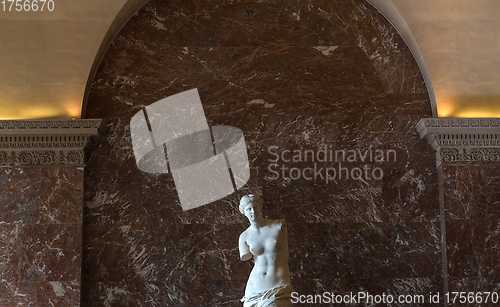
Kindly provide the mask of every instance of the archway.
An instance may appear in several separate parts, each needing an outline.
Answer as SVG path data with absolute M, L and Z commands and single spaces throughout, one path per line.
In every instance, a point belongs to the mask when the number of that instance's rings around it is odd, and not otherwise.
M 325 291 L 346 292 L 362 289 L 374 294 L 405 294 L 437 292 L 442 289 L 440 244 L 437 179 L 434 154 L 413 128 L 419 118 L 432 116 L 428 92 L 416 61 L 401 36 L 379 11 L 365 1 L 274 1 L 268 2 L 150 1 L 120 31 L 99 66 L 87 106 L 86 117 L 104 118 L 108 129 L 86 168 L 84 246 L 83 303 L 104 304 L 118 303 L 187 306 L 237 305 L 250 269 L 237 258 L 237 237 L 246 225 L 235 204 L 242 193 L 258 193 L 264 199 L 265 213 L 272 218 L 284 218 L 288 223 L 292 280 L 296 292 L 303 294 L 319 294 Z M 199 91 L 209 125 L 228 125 L 240 128 L 244 133 L 251 166 L 251 180 L 240 192 L 195 210 L 182 212 L 171 175 L 142 174 L 136 167 L 130 140 L 129 121 L 132 116 L 156 100 L 196 87 Z M 316 152 L 334 152 L 333 159 L 305 158 L 305 150 Z M 313 179 L 297 176 L 295 169 L 313 172 Z M 337 150 L 351 156 L 340 161 L 335 159 Z

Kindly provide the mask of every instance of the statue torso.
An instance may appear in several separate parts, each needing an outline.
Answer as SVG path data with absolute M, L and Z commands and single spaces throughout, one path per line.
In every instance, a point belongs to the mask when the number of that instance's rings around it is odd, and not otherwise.
M 286 225 L 283 220 L 268 220 L 268 224 L 257 229 L 249 227 L 242 235 L 250 250 L 255 261 L 254 267 L 249 277 L 246 290 L 244 295 L 251 295 L 271 289 L 278 286 L 289 284 L 290 280 L 288 264 L 288 251 Z

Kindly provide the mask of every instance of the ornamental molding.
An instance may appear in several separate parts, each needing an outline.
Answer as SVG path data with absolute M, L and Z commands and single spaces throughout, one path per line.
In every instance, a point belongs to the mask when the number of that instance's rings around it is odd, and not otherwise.
M 20 131 L 24 129 L 30 129 L 35 131 L 54 130 L 59 131 L 62 129 L 76 129 L 80 130 L 84 129 L 98 129 L 101 125 L 101 119 L 72 119 L 70 120 L 4 120 L 0 121 L 0 130 L 16 130 Z
M 416 127 L 422 139 L 426 139 L 432 147 L 437 152 L 437 163 L 438 167 L 442 163 L 450 164 L 461 163 L 500 163 L 500 118 L 428 118 L 419 120 Z
M 84 154 L 98 139 L 100 132 L 102 120 L 97 120 L 74 119 L 70 120 L 10 120 L 0 121 L 0 166 L 39 165 L 70 165 L 83 166 L 85 163 L 84 158 Z
M 469 150 L 463 149 L 461 150 L 453 148 L 442 148 L 440 151 L 441 162 L 445 164 L 462 163 L 500 163 L 500 148 L 473 148 Z

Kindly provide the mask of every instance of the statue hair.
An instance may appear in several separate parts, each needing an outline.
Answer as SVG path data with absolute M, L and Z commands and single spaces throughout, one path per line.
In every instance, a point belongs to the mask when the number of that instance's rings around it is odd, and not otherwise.
M 246 195 L 241 198 L 239 206 L 239 210 L 243 215 L 245 206 L 252 202 L 257 202 L 262 210 L 262 202 L 259 196 L 251 194 L 247 195 Z

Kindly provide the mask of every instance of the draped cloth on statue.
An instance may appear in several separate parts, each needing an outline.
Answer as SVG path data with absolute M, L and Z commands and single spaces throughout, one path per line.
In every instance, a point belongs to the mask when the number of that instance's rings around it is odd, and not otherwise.
M 280 286 L 271 289 L 248 297 L 246 296 L 241 299 L 242 302 L 244 302 L 244 307 L 287 307 L 291 306 L 291 295 L 293 291 L 293 287 L 289 284 Z

